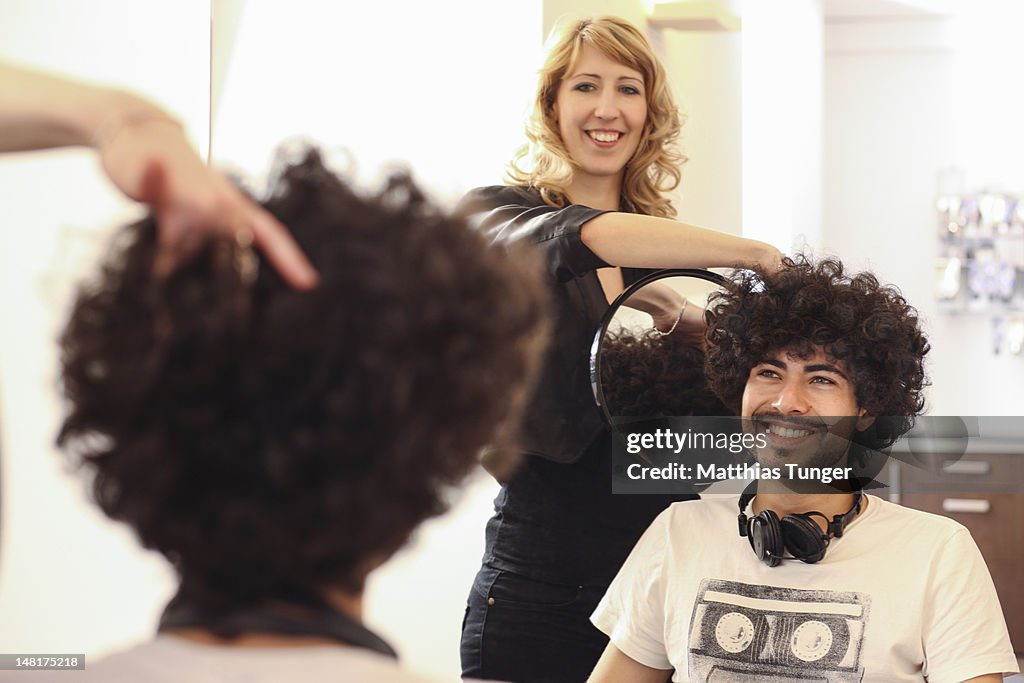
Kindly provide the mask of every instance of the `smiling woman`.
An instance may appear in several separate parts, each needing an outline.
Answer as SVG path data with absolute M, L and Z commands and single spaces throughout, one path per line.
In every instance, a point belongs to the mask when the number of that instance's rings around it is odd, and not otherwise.
M 616 164 L 604 170 L 620 179 L 626 205 L 640 213 L 655 216 L 674 216 L 676 212 L 666 194 L 680 183 L 680 168 L 687 160 L 676 145 L 682 123 L 662 65 L 638 29 L 618 18 L 580 21 L 553 32 L 550 50 L 541 74 L 536 101 L 526 131 L 527 141 L 511 165 L 509 179 L 512 183 L 536 188 L 547 203 L 561 207 L 567 202 L 569 184 L 588 180 L 589 172 L 578 173 L 584 160 L 573 152 L 581 152 L 581 131 L 597 130 L 606 143 L 616 133 L 631 139 L 612 146 L 630 148 Z M 619 187 L 613 187 L 612 199 L 618 198 Z
M 644 94 L 643 76 L 640 72 L 612 59 L 593 47 L 585 46 L 571 75 L 561 83 L 553 109 L 559 133 L 569 155 L 576 165 L 573 183 L 581 197 L 607 195 L 606 187 L 609 183 L 614 187 L 619 184 L 623 170 L 638 148 L 643 133 L 647 110 Z
M 508 186 L 473 189 L 458 210 L 499 243 L 527 243 L 544 257 L 550 299 L 555 306 L 557 327 L 521 430 L 524 464 L 513 477 L 503 480 L 494 516 L 487 525 L 485 559 L 469 597 L 462 642 L 463 676 L 497 680 L 569 683 L 586 679 L 608 640 L 587 620 L 627 553 L 654 517 L 671 503 L 693 495 L 612 496 L 610 434 L 590 392 L 588 348 L 611 300 L 651 268 L 719 267 L 753 263 L 772 270 L 782 256 L 773 246 L 678 222 L 668 193 L 678 185 L 684 157 L 675 144 L 682 124 L 663 67 L 646 38 L 635 26 L 613 16 L 572 21 L 556 29 L 541 73 L 524 147 L 510 166 Z M 687 306 L 681 295 L 670 291 L 637 304 L 661 332 L 673 331 L 685 338 L 701 337 L 703 322 L 700 306 Z

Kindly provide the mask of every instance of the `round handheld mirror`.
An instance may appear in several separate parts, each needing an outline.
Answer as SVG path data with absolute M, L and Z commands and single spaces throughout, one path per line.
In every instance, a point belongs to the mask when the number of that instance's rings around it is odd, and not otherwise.
M 741 430 L 740 423 L 708 388 L 704 373 L 704 312 L 710 298 L 726 281 L 723 276 L 703 269 L 674 269 L 654 272 L 631 285 L 612 303 L 593 339 L 590 361 L 591 379 L 595 399 L 606 417 L 613 433 L 613 491 L 619 493 L 676 493 L 698 491 L 723 477 L 721 468 L 741 461 L 743 450 L 729 447 Z

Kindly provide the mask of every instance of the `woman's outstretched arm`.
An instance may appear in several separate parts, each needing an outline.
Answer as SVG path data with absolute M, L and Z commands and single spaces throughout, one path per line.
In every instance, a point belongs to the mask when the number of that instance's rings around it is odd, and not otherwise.
M 610 212 L 593 218 L 583 225 L 580 236 L 583 243 L 601 259 L 612 265 L 637 268 L 736 267 L 755 265 L 775 269 L 781 264 L 782 253 L 770 244 L 691 225 L 670 219 L 628 213 Z

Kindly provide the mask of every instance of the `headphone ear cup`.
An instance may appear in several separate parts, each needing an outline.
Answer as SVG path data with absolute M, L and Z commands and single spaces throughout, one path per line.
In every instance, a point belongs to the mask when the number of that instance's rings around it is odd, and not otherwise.
M 815 521 L 811 517 L 801 514 L 793 514 L 784 516 L 780 523 L 781 531 L 785 547 L 793 557 L 807 563 L 815 563 L 821 560 L 825 555 L 828 544 L 828 538 Z
M 748 539 L 756 556 L 771 567 L 776 567 L 781 563 L 784 548 L 779 518 L 774 511 L 764 510 L 751 520 Z

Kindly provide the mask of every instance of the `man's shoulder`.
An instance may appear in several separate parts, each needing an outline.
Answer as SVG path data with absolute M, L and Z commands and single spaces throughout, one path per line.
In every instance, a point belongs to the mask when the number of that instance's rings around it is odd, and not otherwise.
M 922 531 L 926 530 L 934 534 L 950 536 L 967 530 L 960 522 L 945 516 L 909 507 L 874 496 L 869 496 L 869 506 L 876 507 L 875 523 L 891 527 L 906 527 L 910 529 Z

